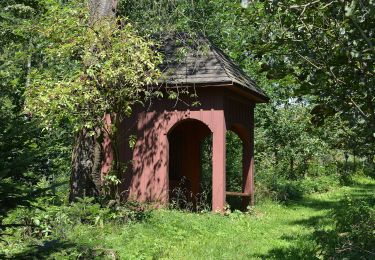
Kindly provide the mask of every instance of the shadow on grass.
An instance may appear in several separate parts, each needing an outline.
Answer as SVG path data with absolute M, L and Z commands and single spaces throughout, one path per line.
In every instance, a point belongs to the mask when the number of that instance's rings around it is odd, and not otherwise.
M 325 225 L 332 222 L 332 219 L 328 217 L 329 212 L 336 209 L 341 206 L 340 201 L 344 196 L 345 194 L 349 195 L 352 199 L 357 200 L 368 200 L 375 192 L 375 183 L 365 183 L 353 182 L 352 186 L 334 199 L 333 200 L 325 199 L 319 199 L 311 197 L 304 198 L 303 200 L 286 203 L 287 207 L 296 208 L 303 207 L 310 208 L 321 211 L 322 210 L 327 210 L 327 213 L 320 216 L 313 216 L 307 219 L 295 221 L 293 221 L 289 224 L 295 225 L 296 224 L 300 225 L 304 225 L 308 227 L 314 227 L 319 224 L 321 225 Z
M 362 189 L 369 190 L 375 190 L 375 183 L 361 183 L 357 181 L 354 181 L 354 186 Z
M 312 235 L 308 236 L 307 235 L 303 236 L 297 236 L 289 235 L 287 236 L 281 236 L 282 239 L 291 243 L 291 245 L 286 247 L 280 247 L 271 249 L 267 254 L 254 255 L 254 257 L 265 259 L 291 260 L 300 259 L 304 259 L 311 260 L 320 259 L 318 256 L 318 250 L 317 245 Z
M 71 249 L 75 247 L 75 244 L 69 242 L 57 240 L 52 240 L 44 242 L 42 245 L 31 245 L 23 251 L 19 253 L 13 255 L 8 259 L 51 259 L 52 254 Z M 6 259 L 5 255 L 0 255 L 1 259 Z
M 352 189 L 351 194 L 352 197 L 360 199 L 365 199 L 375 193 L 375 183 L 361 183 L 355 182 Z
M 290 246 L 274 248 L 270 250 L 267 254 L 259 255 L 254 256 L 263 259 L 321 259 L 321 248 L 325 245 L 320 244 L 322 240 L 318 236 L 317 230 L 323 227 L 327 227 L 328 225 L 333 224 L 333 219 L 331 215 L 332 210 L 338 209 L 343 205 L 339 202 L 346 194 L 355 200 L 368 200 L 372 198 L 375 191 L 375 183 L 364 183 L 354 182 L 352 186 L 348 190 L 331 200 L 327 198 L 318 199 L 313 197 L 304 198 L 303 200 L 290 202 L 286 204 L 287 207 L 294 208 L 311 208 L 318 211 L 325 210 L 321 215 L 316 216 L 312 216 L 306 219 L 302 219 L 297 221 L 291 221 L 289 225 L 300 225 L 309 228 L 313 227 L 315 230 L 312 234 L 308 235 L 300 236 L 292 234 L 282 236 L 281 239 L 290 243 Z
M 87 245 L 78 244 L 66 241 L 56 239 L 54 240 L 43 241 L 41 245 L 30 245 L 21 252 L 9 256 L 0 253 L 0 259 L 54 259 L 119 259 L 116 251 L 115 250 L 98 247 L 91 247 Z

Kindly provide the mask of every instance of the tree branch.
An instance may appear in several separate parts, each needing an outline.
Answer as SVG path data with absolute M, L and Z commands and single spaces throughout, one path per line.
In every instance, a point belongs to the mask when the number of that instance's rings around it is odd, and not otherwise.
M 350 19 L 353 23 L 355 26 L 359 31 L 363 39 L 365 40 L 369 47 L 375 55 L 375 50 L 373 45 L 371 41 L 367 36 L 363 30 L 359 25 L 357 21 L 352 17 L 350 17 Z
M 321 69 L 322 68 L 312 62 L 311 60 L 306 57 L 302 55 L 298 52 L 297 53 L 298 57 L 299 56 L 310 64 L 317 69 Z
M 358 110 L 362 116 L 366 119 L 369 119 L 369 116 L 364 113 L 364 112 L 352 98 L 353 97 L 349 97 L 350 100 Z
M 315 4 L 320 2 L 320 0 L 318 0 L 302 5 L 291 5 L 290 8 L 293 9 L 298 9 L 303 8 L 304 10 L 308 7 Z

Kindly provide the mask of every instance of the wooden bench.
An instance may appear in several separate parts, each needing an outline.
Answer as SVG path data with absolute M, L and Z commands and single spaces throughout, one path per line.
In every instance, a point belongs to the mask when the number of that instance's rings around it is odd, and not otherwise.
M 233 192 L 226 192 L 226 195 L 229 196 L 236 196 L 249 197 L 252 195 L 249 193 Z

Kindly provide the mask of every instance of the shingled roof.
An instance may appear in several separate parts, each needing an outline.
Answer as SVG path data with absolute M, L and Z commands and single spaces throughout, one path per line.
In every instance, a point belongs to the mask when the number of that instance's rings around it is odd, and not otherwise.
M 208 39 L 202 36 L 192 38 L 186 34 L 177 34 L 179 35 L 167 36 L 162 40 L 160 52 L 164 53 L 164 62 L 161 66 L 164 75 L 160 78 L 159 82 L 170 86 L 187 85 L 230 85 L 248 92 L 257 99 L 257 102 L 267 102 L 269 99 L 266 94 L 262 91 L 250 77 L 226 55 Z

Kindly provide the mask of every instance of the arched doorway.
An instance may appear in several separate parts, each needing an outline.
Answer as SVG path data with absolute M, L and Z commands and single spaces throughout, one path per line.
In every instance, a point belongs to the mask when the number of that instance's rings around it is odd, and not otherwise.
M 238 193 L 238 194 L 243 192 L 243 141 L 235 131 L 229 130 L 226 134 L 226 191 L 229 192 Z M 241 196 L 226 196 L 226 202 L 229 206 L 231 210 L 244 210 Z
M 226 133 L 226 176 L 226 203 L 230 205 L 231 210 L 246 210 L 249 205 L 250 201 L 253 203 L 253 176 L 252 178 L 253 170 L 252 166 L 253 160 L 253 144 L 251 144 L 251 131 L 241 124 L 233 124 Z
M 245 144 L 238 133 L 242 133 L 242 131 L 238 131 L 238 127 L 226 132 L 226 184 L 225 186 L 227 194 L 226 198 L 226 202 L 229 206 L 231 210 L 246 210 L 248 205 L 248 196 L 245 195 L 244 186 L 247 177 L 244 173 L 244 166 L 246 169 L 247 165 L 243 162 L 249 161 L 245 152 L 244 147 Z M 202 169 L 201 174 L 201 199 L 204 199 L 207 204 L 211 205 L 212 199 L 212 136 L 210 135 L 203 139 L 201 147 L 201 165 Z
M 203 139 L 201 146 L 201 179 L 200 183 L 201 189 L 199 200 L 201 208 L 207 210 L 211 210 L 212 200 L 212 173 L 213 169 L 212 164 L 213 153 L 212 138 L 212 134 Z
M 177 206 L 195 210 L 202 190 L 201 183 L 202 174 L 201 155 L 201 149 L 203 140 L 211 135 L 211 130 L 205 124 L 198 120 L 192 119 L 186 119 L 176 124 L 168 133 L 169 151 L 169 165 L 168 169 L 169 185 L 169 201 Z

